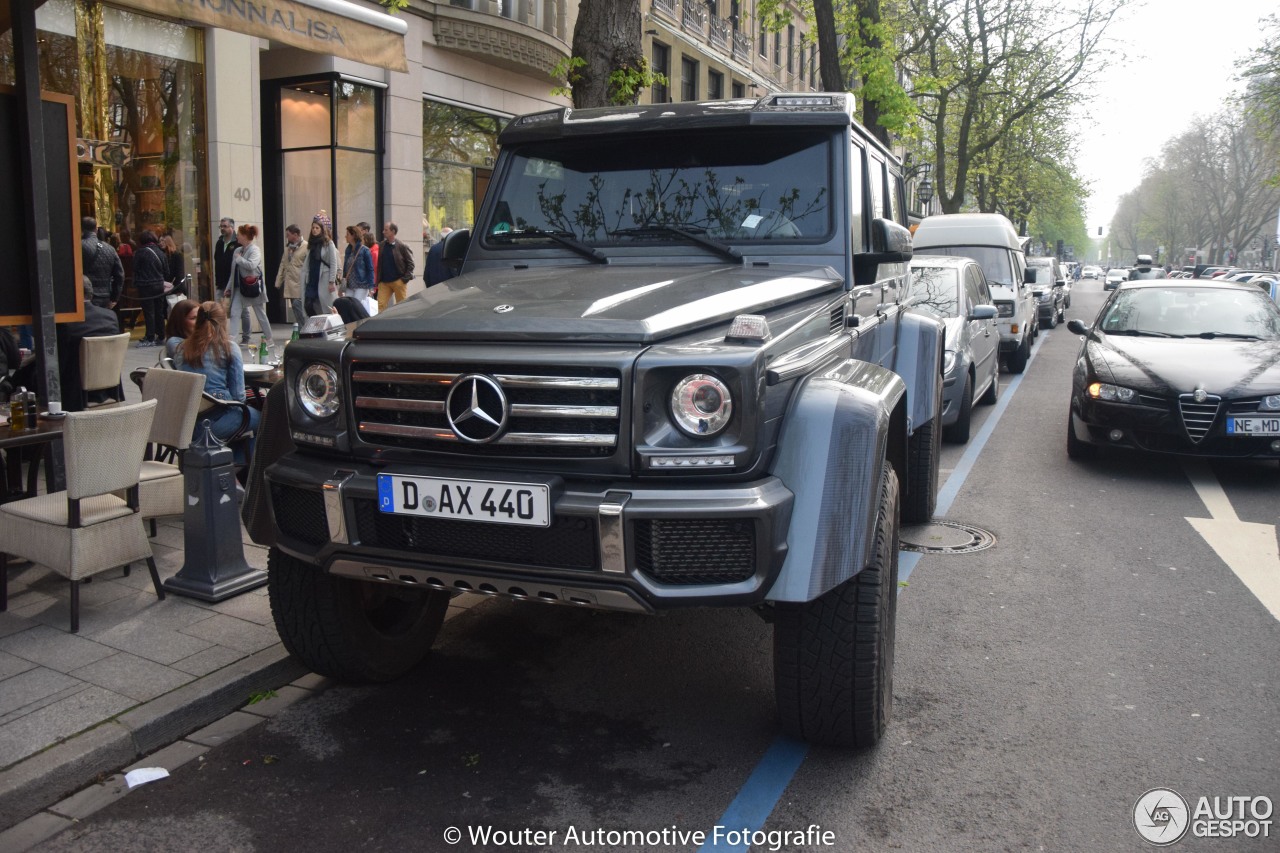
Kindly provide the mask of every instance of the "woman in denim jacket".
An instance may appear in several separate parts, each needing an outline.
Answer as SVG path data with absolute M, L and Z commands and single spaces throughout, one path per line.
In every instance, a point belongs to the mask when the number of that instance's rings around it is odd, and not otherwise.
M 169 339 L 176 353 L 174 361 L 177 369 L 205 375 L 204 391 L 214 398 L 244 402 L 246 398 L 243 363 L 239 348 L 231 341 L 227 314 L 220 303 L 209 301 L 198 306 L 194 326 L 188 337 Z M 240 428 L 242 420 L 241 409 L 225 409 L 210 418 L 213 435 L 223 442 L 234 437 Z M 256 431 L 261 414 L 256 408 L 248 407 L 250 419 L 246 432 Z M 248 461 L 237 447 L 237 464 L 244 464 Z M 192 439 L 199 437 L 202 427 L 198 424 Z M 252 454 L 252 440 L 248 451 Z
M 354 298 L 363 304 L 375 284 L 372 255 L 368 247 L 364 245 L 361 234 L 357 226 L 347 226 L 346 231 L 346 246 L 343 265 L 343 287 L 344 295 Z

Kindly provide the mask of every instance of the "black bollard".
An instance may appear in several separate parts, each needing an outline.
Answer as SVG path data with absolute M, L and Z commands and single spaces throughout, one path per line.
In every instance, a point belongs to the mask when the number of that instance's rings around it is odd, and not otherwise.
M 202 422 L 202 434 L 186 450 L 183 461 L 185 482 L 184 535 L 185 559 L 182 569 L 163 584 L 166 591 L 215 603 L 266 584 L 268 580 L 267 572 L 250 568 L 244 557 L 234 471 L 234 453 L 212 434 L 210 420 Z

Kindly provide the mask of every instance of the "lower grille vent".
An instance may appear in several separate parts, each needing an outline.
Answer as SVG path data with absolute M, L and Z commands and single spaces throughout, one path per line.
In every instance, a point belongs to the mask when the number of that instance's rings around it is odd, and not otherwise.
M 729 519 L 674 519 L 670 520 L 639 520 L 634 524 L 636 565 L 638 569 L 658 582 L 670 584 L 722 584 L 742 581 L 754 576 L 756 548 L 754 523 Z
M 504 525 L 381 513 L 372 499 L 359 499 L 354 502 L 356 527 L 361 544 L 370 547 L 412 552 L 426 559 L 454 559 L 506 564 L 515 567 L 530 567 L 592 571 L 599 569 L 596 527 L 591 519 L 577 516 L 554 516 L 549 528 Z
M 271 483 L 270 490 L 272 505 L 277 525 L 282 533 L 292 538 L 314 545 L 321 545 L 329 539 L 328 525 L 322 493 L 318 491 L 299 489 Z

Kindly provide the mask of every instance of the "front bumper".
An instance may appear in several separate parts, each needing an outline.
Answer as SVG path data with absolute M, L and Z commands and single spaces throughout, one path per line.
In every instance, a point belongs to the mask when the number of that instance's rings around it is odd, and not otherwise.
M 414 585 L 608 609 L 644 612 L 693 605 L 737 606 L 761 603 L 785 560 L 793 494 L 773 476 L 746 483 L 718 484 L 569 481 L 555 476 L 404 466 L 377 468 L 294 453 L 277 461 L 266 474 L 277 547 L 326 571 L 370 581 Z M 378 510 L 377 473 L 536 482 L 546 485 L 551 493 L 551 525 L 544 528 L 384 513 Z
M 1117 403 L 1095 400 L 1077 390 L 1073 395 L 1071 410 L 1072 427 L 1078 440 L 1092 444 L 1165 454 L 1215 458 L 1247 458 L 1280 459 L 1280 451 L 1272 450 L 1270 437 L 1228 435 L 1225 430 L 1227 405 L 1222 405 L 1207 432 L 1199 441 L 1192 441 L 1175 403 L 1146 405 Z M 1120 430 L 1121 436 L 1114 440 L 1109 436 L 1113 430 Z

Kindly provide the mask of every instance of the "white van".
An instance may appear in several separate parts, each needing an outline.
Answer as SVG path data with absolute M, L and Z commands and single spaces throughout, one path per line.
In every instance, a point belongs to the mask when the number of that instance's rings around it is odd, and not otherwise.
M 946 214 L 927 217 L 918 226 L 913 239 L 915 252 L 970 257 L 977 261 L 985 273 L 998 314 L 1001 358 L 1013 374 L 1023 372 L 1030 354 L 1031 344 L 1039 329 L 1034 294 L 1028 283 L 1023 243 L 1010 221 L 1000 214 Z

